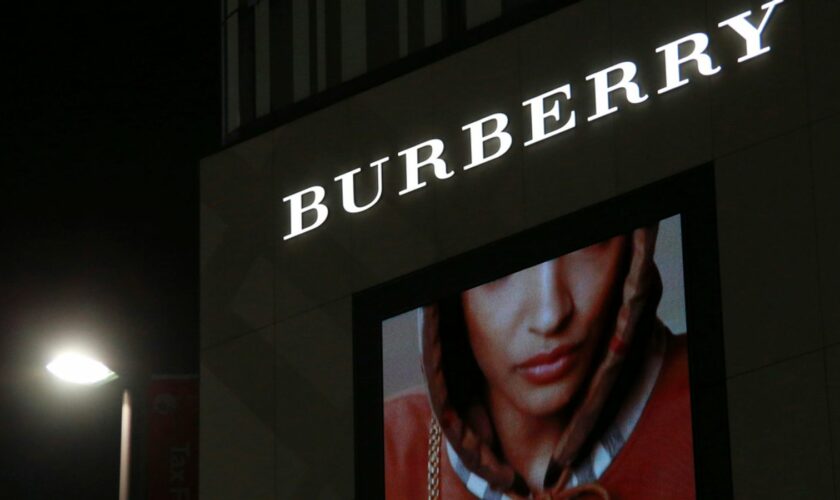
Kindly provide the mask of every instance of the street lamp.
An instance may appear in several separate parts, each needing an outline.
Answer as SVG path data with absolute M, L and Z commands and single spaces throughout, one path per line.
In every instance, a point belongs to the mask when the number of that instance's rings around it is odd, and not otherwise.
M 98 361 L 78 353 L 69 352 L 61 354 L 45 367 L 54 375 L 59 378 L 68 382 L 85 385 L 97 385 L 106 383 L 118 377 L 117 375 L 104 364 Z
M 118 378 L 117 374 L 101 362 L 78 353 L 69 352 L 61 354 L 46 366 L 47 370 L 60 379 L 71 383 L 83 385 L 101 385 Z M 129 492 L 130 440 L 131 426 L 131 399 L 129 391 L 125 387 L 122 398 L 121 430 L 120 465 L 119 500 L 128 500 Z

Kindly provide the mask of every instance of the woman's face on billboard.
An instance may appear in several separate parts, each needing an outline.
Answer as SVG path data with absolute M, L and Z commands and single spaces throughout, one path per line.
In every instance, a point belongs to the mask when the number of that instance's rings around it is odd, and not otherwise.
M 622 258 L 625 253 L 626 237 L 619 236 L 468 290 L 461 295 L 469 340 L 476 359 L 488 382 L 491 401 L 505 400 L 520 412 L 535 416 L 545 416 L 562 410 L 575 395 L 588 375 L 605 328 L 612 326 L 615 318 L 610 313 L 617 288 L 621 285 Z

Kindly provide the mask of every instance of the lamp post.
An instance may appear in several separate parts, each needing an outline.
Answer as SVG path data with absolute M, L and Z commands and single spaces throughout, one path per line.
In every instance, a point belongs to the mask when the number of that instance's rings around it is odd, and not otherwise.
M 60 379 L 71 383 L 83 385 L 102 385 L 115 379 L 119 376 L 104 364 L 87 356 L 76 353 L 65 353 L 60 355 L 47 365 L 47 370 Z M 119 500 L 128 500 L 129 496 L 130 446 L 132 405 L 130 391 L 125 387 L 122 396 L 121 426 L 120 469 L 119 492 Z

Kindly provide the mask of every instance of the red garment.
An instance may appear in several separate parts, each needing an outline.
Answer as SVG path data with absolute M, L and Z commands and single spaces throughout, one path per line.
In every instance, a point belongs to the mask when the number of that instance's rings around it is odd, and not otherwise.
M 695 499 L 695 493 L 687 354 L 685 335 L 670 338 L 655 387 L 631 436 L 598 481 L 609 492 L 611 500 L 672 500 Z M 428 499 L 427 484 L 428 443 L 431 413 L 427 397 L 424 393 L 413 393 L 388 401 L 385 406 L 385 467 L 386 499 Z M 474 496 L 467 490 L 451 466 L 444 444 L 441 455 L 441 498 L 447 500 L 474 500 Z

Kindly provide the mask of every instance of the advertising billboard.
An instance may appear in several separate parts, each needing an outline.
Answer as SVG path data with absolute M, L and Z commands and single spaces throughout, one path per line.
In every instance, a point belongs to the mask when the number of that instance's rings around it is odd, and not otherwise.
M 443 498 L 505 498 L 508 490 L 524 497 L 537 490 L 595 492 L 603 489 L 620 498 L 651 498 L 651 492 L 666 498 L 694 498 L 694 486 L 689 379 L 687 358 L 681 239 L 679 215 L 658 223 L 604 240 L 441 299 L 385 321 L 382 330 L 386 499 L 400 499 L 435 492 Z
M 458 499 L 577 498 L 663 499 L 731 497 L 726 414 L 715 233 L 711 169 L 700 169 L 545 224 L 354 297 L 357 445 L 357 477 L 371 476 L 356 491 L 387 499 L 432 498 Z

